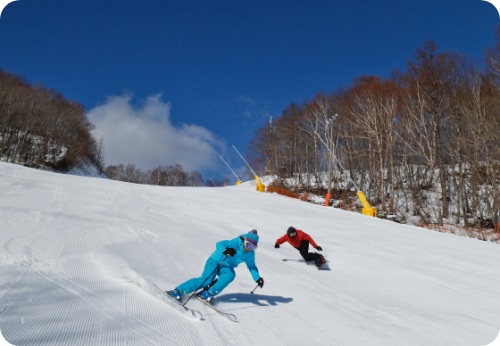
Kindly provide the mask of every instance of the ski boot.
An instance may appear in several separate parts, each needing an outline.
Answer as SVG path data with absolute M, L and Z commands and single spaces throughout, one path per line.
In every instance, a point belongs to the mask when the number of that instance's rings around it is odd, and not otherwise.
M 175 289 L 165 292 L 171 297 L 180 302 L 182 300 L 182 296 L 179 290 Z
M 212 305 L 213 296 L 208 290 L 204 290 L 197 294 L 197 297 L 202 300 L 211 305 Z

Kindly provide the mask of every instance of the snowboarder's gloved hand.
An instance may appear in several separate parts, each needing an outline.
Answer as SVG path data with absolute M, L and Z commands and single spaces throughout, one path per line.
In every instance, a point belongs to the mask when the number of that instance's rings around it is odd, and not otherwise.
M 236 250 L 233 248 L 229 248 L 231 247 L 227 248 L 226 249 L 223 253 L 224 255 L 233 257 L 236 253 Z
M 280 248 L 280 246 L 277 242 L 274 246 L 276 249 L 279 248 Z
M 264 284 L 264 281 L 262 277 L 260 277 L 256 282 L 260 288 L 262 288 Z
M 322 251 L 322 248 L 319 246 L 318 246 L 315 248 L 319 251 Z

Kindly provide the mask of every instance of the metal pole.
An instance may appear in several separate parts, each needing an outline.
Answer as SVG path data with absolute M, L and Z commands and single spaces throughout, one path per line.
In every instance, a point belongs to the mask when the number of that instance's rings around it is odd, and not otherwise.
M 345 170 L 345 169 L 339 161 L 335 158 L 334 154 L 325 142 L 317 132 L 315 130 L 315 133 L 318 137 L 319 139 L 327 149 L 330 153 L 334 159 L 339 165 L 341 168 Z M 357 190 L 358 191 L 360 191 L 359 187 L 351 180 L 351 181 Z
M 233 147 L 240 157 L 241 157 L 248 167 L 252 172 L 255 175 L 253 176 L 257 176 L 257 175 L 254 171 L 250 166 L 246 160 L 244 158 L 239 152 L 234 145 L 232 145 Z
M 250 294 L 254 294 L 254 292 L 259 286 L 259 284 L 257 284 L 257 285 L 250 293 Z
M 218 156 L 221 158 L 221 159 L 226 165 L 238 180 L 240 180 L 240 179 L 237 175 L 231 168 L 227 162 L 223 159 L 221 155 Z

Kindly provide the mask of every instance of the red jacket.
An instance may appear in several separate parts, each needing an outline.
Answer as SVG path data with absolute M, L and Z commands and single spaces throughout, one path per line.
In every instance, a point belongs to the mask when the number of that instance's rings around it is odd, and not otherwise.
M 303 240 L 307 241 L 316 249 L 317 245 L 313 239 L 306 233 L 300 230 L 296 230 L 297 235 L 295 237 L 291 238 L 290 238 L 288 234 L 286 234 L 280 238 L 275 243 L 279 245 L 287 241 L 295 248 L 300 248 L 301 243 Z

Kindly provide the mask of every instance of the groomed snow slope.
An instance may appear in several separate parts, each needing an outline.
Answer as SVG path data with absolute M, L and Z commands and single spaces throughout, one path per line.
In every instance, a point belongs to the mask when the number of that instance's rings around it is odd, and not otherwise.
M 500 247 L 496 244 L 401 225 L 357 214 L 305 203 L 279 195 L 256 192 L 252 183 L 222 188 L 184 188 L 135 185 L 95 178 L 56 174 L 0 162 L 0 330 L 6 340 L 15 345 L 301 345 L 487 345 L 497 336 L 500 325 Z M 239 322 L 234 323 L 214 313 L 194 299 L 187 304 L 204 312 L 204 321 L 195 321 L 168 305 L 162 292 L 200 273 L 205 261 L 220 240 L 233 238 L 254 228 L 258 229 L 260 237 L 257 264 L 266 284 L 253 295 L 248 293 L 256 286 L 244 264 L 237 268 L 237 278 L 217 299 L 219 308 L 237 315 Z M 276 250 L 273 243 L 291 224 L 310 233 L 320 246 L 330 262 L 330 270 L 320 270 L 299 260 L 299 252 L 286 244 Z

